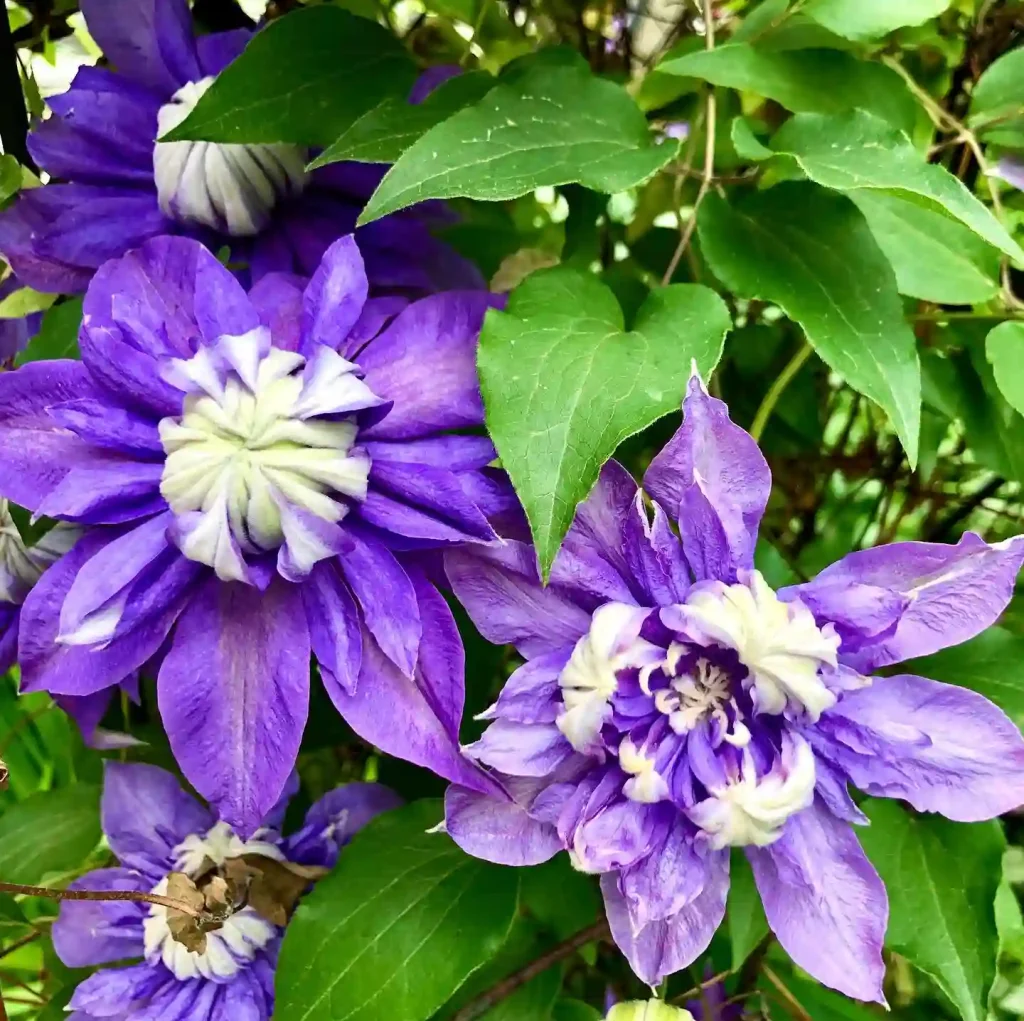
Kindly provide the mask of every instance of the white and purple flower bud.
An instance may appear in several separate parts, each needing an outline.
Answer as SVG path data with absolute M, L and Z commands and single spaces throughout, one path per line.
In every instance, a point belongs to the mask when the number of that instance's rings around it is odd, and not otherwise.
M 47 568 L 70 550 L 80 535 L 80 530 L 70 525 L 59 524 L 49 531 L 34 545 L 26 545 L 10 512 L 7 500 L 0 499 L 0 603 L 20 605 Z
M 203 225 L 234 236 L 254 236 L 265 228 L 276 205 L 283 198 L 301 194 L 307 181 L 305 148 L 288 144 L 234 144 L 193 141 L 158 142 L 153 152 L 154 174 L 160 208 L 164 214 L 179 221 Z M 184 122 L 213 82 L 214 77 L 207 77 L 181 87 L 158 112 L 158 138 Z

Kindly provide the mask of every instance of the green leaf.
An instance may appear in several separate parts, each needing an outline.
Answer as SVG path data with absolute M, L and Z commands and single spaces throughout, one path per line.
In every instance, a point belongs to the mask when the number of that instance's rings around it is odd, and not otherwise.
M 277 1016 L 295 1021 L 426 1021 L 472 973 L 498 951 L 507 936 L 517 907 L 518 876 L 515 870 L 498 867 L 466 856 L 446 835 L 425 832 L 442 816 L 438 802 L 419 801 L 372 821 L 344 851 L 336 868 L 300 905 L 287 930 L 277 971 Z
M 893 266 L 901 294 L 933 302 L 957 305 L 981 304 L 998 294 L 999 259 L 997 252 L 971 230 L 943 214 L 887 191 L 854 191 L 850 196 L 864 215 L 877 242 Z
M 512 994 L 481 1016 L 481 1021 L 543 1021 L 551 1016 L 554 1002 L 560 990 L 562 982 L 562 969 L 560 965 L 556 965 L 546 970 L 515 990 Z
M 1024 414 L 1024 323 L 1008 321 L 998 325 L 988 334 L 986 342 L 986 356 L 991 364 L 995 380 L 999 390 L 1011 406 L 1017 411 Z
M 994 119 L 1000 119 L 1018 112 L 1024 115 L 1024 50 L 1014 49 L 1000 57 L 985 70 L 972 91 L 969 124 L 976 128 Z
M 711 51 L 703 50 L 662 62 L 657 68 L 658 72 L 697 77 L 719 86 L 756 94 L 774 100 L 792 111 L 837 114 L 859 107 L 870 109 L 895 126 L 910 130 L 917 114 L 915 104 L 899 74 L 883 65 L 859 60 L 845 52 L 823 49 L 807 49 L 778 51 L 745 43 L 729 43 Z
M 403 98 L 388 98 L 358 119 L 309 165 L 310 169 L 344 160 L 366 162 L 393 163 L 428 130 L 466 106 L 481 99 L 496 83 L 492 75 L 482 71 L 473 71 L 456 77 L 442 84 L 419 105 L 411 105 Z
M 198 140 L 239 143 L 286 142 L 313 146 L 330 144 L 358 118 L 390 96 L 406 97 L 415 79 L 416 69 L 400 42 L 382 26 L 329 4 L 293 11 L 255 34 L 243 53 L 225 69 L 199 101 L 192 113 L 161 140 Z
M 361 225 L 424 199 L 462 197 L 491 201 L 514 199 L 539 187 L 578 183 L 605 193 L 621 192 L 649 178 L 677 154 L 680 143 L 670 139 L 656 145 L 643 114 L 621 86 L 594 76 L 586 65 L 543 61 L 503 76 L 484 98 L 428 131 L 403 154 L 384 178 L 358 221 Z
M 1024 724 L 1024 637 L 1000 627 L 991 627 L 971 640 L 905 664 L 906 671 L 947 683 L 963 686 L 980 693 L 998 705 L 1019 724 Z
M 789 0 L 763 0 L 754 10 L 747 14 L 738 28 L 732 35 L 730 41 L 735 43 L 756 41 L 757 37 L 771 30 L 785 18 L 789 4 Z
M 906 136 L 870 113 L 858 110 L 848 114 L 830 117 L 817 114 L 799 114 L 786 123 L 771 141 L 775 152 L 793 157 L 809 178 L 826 187 L 849 193 L 860 190 L 881 191 L 897 195 L 941 211 L 964 224 L 995 247 L 1024 265 L 1024 252 L 989 211 L 960 181 L 941 166 L 928 163 Z
M 791 319 L 799 323 L 820 356 L 853 387 L 879 404 L 890 417 L 912 464 L 916 463 L 920 420 L 920 372 L 914 335 L 905 322 L 893 272 L 859 211 L 850 201 L 804 182 L 789 182 L 761 193 L 748 194 L 731 207 L 717 195 L 709 195 L 699 211 L 698 228 L 702 251 L 717 276 L 738 294 L 777 303 Z
M 8 154 L 0 155 L 0 206 L 19 191 L 22 185 L 22 169 L 15 157 Z
M 49 308 L 43 317 L 39 332 L 31 339 L 24 351 L 20 352 L 16 358 L 16 365 L 21 365 L 31 361 L 64 358 L 79 359 L 78 334 L 82 318 L 82 298 L 74 297 Z
M 985 1021 L 987 996 L 995 975 L 998 941 L 994 905 L 1001 874 L 1005 840 L 997 822 L 970 825 L 950 822 L 936 815 L 914 815 L 892 800 L 871 800 L 864 807 L 872 825 L 858 832 L 865 850 L 881 876 L 889 893 L 890 915 L 886 944 L 932 978 L 959 1009 L 964 1021 Z
M 83 864 L 100 840 L 99 789 L 90 785 L 78 784 L 68 787 L 37 794 L 7 807 L 0 817 L 0 878 L 7 882 L 38 885 L 47 874 L 73 871 Z
M 552 1013 L 552 1021 L 602 1021 L 603 1015 L 595 1008 L 584 1002 L 575 1000 L 559 1000 L 554 1006 Z
M 53 293 L 40 292 L 28 287 L 23 287 L 16 290 L 0 301 L 0 319 L 17 319 L 46 310 L 54 303 L 58 295 Z
M 625 332 L 621 310 L 611 291 L 590 274 L 562 267 L 532 274 L 512 295 L 506 312 L 489 311 L 481 336 L 478 363 L 490 434 L 529 518 L 543 574 L 547 574 L 578 505 L 589 494 L 601 468 L 622 441 L 680 406 L 694 359 L 706 377 L 718 362 L 730 320 L 724 302 L 707 287 L 677 284 L 652 292 L 640 310 L 632 332 Z
M 903 27 L 920 25 L 942 14 L 950 5 L 953 0 L 812 0 L 804 9 L 804 13 L 837 35 L 856 40 L 875 39 Z
M 735 850 L 732 855 L 730 888 L 728 896 L 727 915 L 728 932 L 732 951 L 732 970 L 738 970 L 770 931 L 751 868 L 744 854 Z

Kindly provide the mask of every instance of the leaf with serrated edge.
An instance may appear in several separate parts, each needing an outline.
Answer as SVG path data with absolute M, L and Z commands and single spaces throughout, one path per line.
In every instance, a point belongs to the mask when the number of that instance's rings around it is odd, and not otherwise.
M 698 228 L 702 251 L 717 276 L 739 294 L 776 303 L 802 327 L 818 354 L 853 387 L 879 404 L 890 417 L 912 464 L 916 463 L 920 423 L 920 371 L 914 335 L 905 322 L 893 271 L 871 234 L 862 215 L 849 200 L 805 182 L 789 182 L 764 192 L 747 195 L 733 207 L 716 195 L 709 195 L 699 211 Z
M 966 824 L 950 822 L 936 815 L 914 815 L 894 801 L 872 800 L 863 807 L 872 824 L 858 832 L 863 846 L 884 881 L 890 900 L 890 918 L 885 944 L 934 979 L 960 1011 L 964 1021 L 985 1021 L 987 997 L 994 977 L 998 942 L 994 905 L 1002 870 L 1001 863 L 1006 841 L 997 822 Z
M 506 312 L 489 311 L 482 333 L 478 361 L 489 430 L 529 519 L 542 572 L 546 576 L 579 503 L 588 496 L 602 466 L 622 441 L 680 406 L 694 359 L 706 377 L 718 362 L 730 320 L 726 306 L 713 291 L 698 285 L 676 285 L 653 291 L 639 311 L 633 331 L 625 332 L 621 310 L 612 292 L 592 275 L 567 267 L 535 273 L 513 292 Z
M 481 99 L 428 131 L 406 151 L 385 176 L 358 221 L 362 225 L 425 199 L 463 197 L 489 201 L 513 199 L 540 187 L 577 183 L 604 193 L 620 192 L 647 180 L 678 153 L 679 141 L 669 140 L 655 144 L 646 120 L 633 100 L 618 84 L 594 76 L 586 66 L 543 63 L 504 78 Z
M 446 835 L 426 832 L 443 816 L 439 802 L 419 801 L 371 821 L 342 852 L 338 865 L 299 905 L 286 932 L 276 976 L 277 1016 L 297 1021 L 427 1021 L 471 974 L 488 961 L 505 942 L 518 906 L 518 873 L 467 856 Z

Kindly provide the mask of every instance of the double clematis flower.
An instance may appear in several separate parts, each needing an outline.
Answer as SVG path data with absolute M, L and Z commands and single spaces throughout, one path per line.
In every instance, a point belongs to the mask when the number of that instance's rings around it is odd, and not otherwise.
M 181 234 L 197 238 L 214 250 L 226 245 L 254 282 L 270 271 L 311 275 L 330 243 L 354 230 L 356 218 L 383 174 L 382 167 L 339 163 L 306 173 L 307 150 L 287 144 L 226 145 L 198 142 L 157 142 L 157 138 L 182 122 L 224 67 L 239 55 L 253 34 L 246 29 L 195 37 L 187 0 L 82 0 L 89 31 L 115 68 L 82 67 L 68 91 L 48 101 L 54 115 L 33 128 L 27 144 L 35 163 L 60 182 L 25 191 L 0 218 L 0 249 L 24 285 L 48 292 L 81 293 L 98 267 L 156 236 Z M 431 236 L 427 226 L 439 216 L 435 205 L 379 220 L 358 232 L 373 288 L 418 297 L 440 289 L 481 287 L 483 282 L 473 266 Z
M 352 237 L 334 243 L 305 289 L 291 277 L 271 273 L 249 292 L 199 242 L 161 237 L 100 269 L 86 293 L 80 341 L 82 361 L 33 362 L 0 377 L 0 492 L 35 513 L 81 529 L 79 541 L 31 588 L 21 609 L 19 651 L 23 688 L 82 698 L 112 688 L 144 667 L 158 672 L 158 704 L 172 748 L 190 783 L 246 838 L 280 796 L 297 754 L 308 710 L 311 652 L 330 696 L 354 730 L 374 745 L 454 779 L 474 783 L 475 768 L 462 757 L 456 741 L 464 697 L 462 644 L 446 604 L 427 576 L 421 550 L 496 539 L 487 517 L 512 505 L 511 491 L 485 467 L 495 456 L 489 439 L 469 433 L 484 421 L 475 370 L 476 340 L 489 298 L 483 292 L 451 292 L 413 302 L 392 320 L 390 298 L 368 299 L 362 260 Z
M 69 967 L 93 967 L 140 959 L 136 964 L 98 970 L 79 985 L 69 1005 L 71 1021 L 164 1019 L 182 1021 L 269 1021 L 273 1011 L 275 965 L 283 930 L 285 905 L 260 897 L 256 885 L 265 869 L 292 871 L 301 890 L 303 876 L 333 867 L 343 846 L 373 817 L 400 804 L 396 794 L 378 784 L 354 783 L 333 790 L 311 808 L 301 829 L 286 838 L 279 832 L 288 799 L 284 798 L 254 834 L 244 840 L 224 821 L 182 791 L 171 774 L 151 765 L 107 763 L 101 807 L 103 830 L 119 866 L 94 871 L 75 881 L 70 889 L 104 892 L 123 891 L 168 895 L 171 873 L 186 877 L 207 898 L 232 876 L 232 865 L 240 866 L 250 886 L 245 897 L 228 897 L 220 921 L 210 926 L 192 950 L 174 935 L 168 907 L 129 901 L 65 902 L 53 927 L 54 948 Z
M 446 829 L 466 851 L 491 861 L 528 866 L 566 849 L 579 869 L 599 874 L 612 933 L 639 976 L 651 985 L 693 962 L 706 947 L 725 914 L 731 848 L 742 848 L 750 862 L 771 928 L 794 961 L 824 983 L 858 999 L 883 1001 L 881 949 L 888 915 L 886 891 L 849 825 L 867 822 L 848 789 L 905 800 L 917 809 L 964 821 L 987 820 L 1024 803 L 1024 738 L 998 707 L 974 692 L 913 675 L 875 676 L 875 671 L 965 641 L 994 622 L 1008 603 L 1024 554 L 1024 536 L 991 546 L 970 532 L 956 545 L 909 542 L 853 552 L 808 583 L 774 591 L 754 566 L 755 541 L 770 489 L 770 471 L 756 445 L 694 377 L 684 404 L 684 424 L 651 465 L 643 481 L 651 510 L 629 475 L 614 461 L 605 467 L 593 495 L 582 505 L 553 568 L 550 587 L 540 586 L 533 548 L 519 544 L 448 552 L 445 564 L 456 594 L 488 640 L 514 644 L 525 658 L 485 717 L 493 722 L 469 752 L 504 785 L 504 797 L 453 786 L 446 797 Z

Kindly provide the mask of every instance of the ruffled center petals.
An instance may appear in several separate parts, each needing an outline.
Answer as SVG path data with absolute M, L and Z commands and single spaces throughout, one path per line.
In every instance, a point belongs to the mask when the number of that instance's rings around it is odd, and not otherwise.
M 160 208 L 165 215 L 182 222 L 200 224 L 233 236 L 254 236 L 267 227 L 276 204 L 284 198 L 301 194 L 308 176 L 305 170 L 306 149 L 289 144 L 227 144 L 196 141 L 156 142 L 153 153 L 154 174 Z M 166 134 L 185 120 L 215 80 L 212 76 L 184 84 L 158 112 L 158 137 Z
M 835 704 L 837 698 L 821 679 L 821 667 L 836 667 L 840 640 L 831 624 L 819 629 L 811 612 L 799 602 L 783 603 L 758 571 L 751 571 L 747 581 L 729 585 L 714 583 L 694 588 L 684 605 L 671 608 L 662 615 L 666 624 L 697 631 L 707 640 L 734 650 L 749 672 L 752 691 L 758 711 L 774 715 L 781 714 L 789 708 L 803 711 L 811 722 L 816 722 L 824 712 Z
M 176 538 L 184 556 L 212 567 L 222 580 L 250 581 L 247 557 L 282 549 L 278 565 L 289 580 L 301 580 L 320 561 L 340 551 L 342 541 L 337 525 L 348 512 L 350 502 L 366 498 L 370 465 L 369 455 L 354 446 L 359 429 L 353 413 L 382 403 L 356 375 L 357 367 L 332 351 L 320 350 L 308 361 L 299 354 L 271 347 L 262 327 L 240 337 L 221 337 L 214 348 L 203 348 L 191 359 L 170 362 L 164 378 L 187 393 L 181 418 L 163 418 L 158 428 L 166 456 L 160 491 L 177 517 Z

